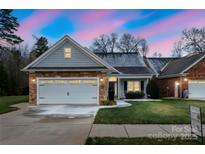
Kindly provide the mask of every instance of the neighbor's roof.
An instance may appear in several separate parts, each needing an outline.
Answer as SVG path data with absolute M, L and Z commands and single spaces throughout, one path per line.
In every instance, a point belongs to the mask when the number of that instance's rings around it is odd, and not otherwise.
M 180 58 L 168 57 L 151 57 L 147 59 L 149 60 L 148 61 L 150 66 L 156 73 L 160 73 L 164 66 L 165 67 L 166 66 L 168 62 L 178 59 Z
M 164 68 L 159 76 L 161 78 L 169 77 L 174 76 L 181 75 L 188 70 L 193 66 L 198 63 L 198 62 L 204 58 L 205 58 L 205 53 L 198 53 L 200 54 L 196 54 L 188 55 L 187 56 L 180 58 L 182 59 L 177 59 L 169 62 L 165 68 Z
M 97 55 L 102 59 L 108 63 L 116 69 L 123 74 L 143 75 L 150 75 L 154 74 L 154 72 L 146 66 L 145 62 L 144 62 L 143 58 L 140 54 L 136 53 L 94 53 Z

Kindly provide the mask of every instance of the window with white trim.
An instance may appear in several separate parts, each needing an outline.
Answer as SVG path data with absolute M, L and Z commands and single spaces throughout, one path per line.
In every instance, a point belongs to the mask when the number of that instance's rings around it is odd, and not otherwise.
M 64 51 L 64 58 L 69 59 L 71 58 L 71 48 L 65 48 Z
M 128 81 L 127 84 L 127 91 L 141 91 L 140 81 Z

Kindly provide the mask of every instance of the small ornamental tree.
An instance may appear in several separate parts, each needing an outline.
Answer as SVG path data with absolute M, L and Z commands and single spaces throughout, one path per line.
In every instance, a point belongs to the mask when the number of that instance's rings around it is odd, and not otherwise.
M 159 89 L 157 84 L 155 80 L 152 79 L 150 80 L 149 81 L 146 89 L 148 98 L 157 99 L 159 98 Z

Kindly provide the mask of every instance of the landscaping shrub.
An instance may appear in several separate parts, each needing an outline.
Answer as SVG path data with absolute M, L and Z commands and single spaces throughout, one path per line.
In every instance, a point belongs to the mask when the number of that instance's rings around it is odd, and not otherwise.
M 146 89 L 148 98 L 157 99 L 159 98 L 159 89 L 157 84 L 155 80 L 152 79 L 150 80 L 149 81 Z
M 103 100 L 103 102 L 102 100 L 100 104 L 103 105 L 116 105 L 116 101 L 112 100 Z
M 125 94 L 126 99 L 138 99 L 143 98 L 145 94 L 143 92 L 135 91 L 137 92 L 130 91 L 126 93 Z

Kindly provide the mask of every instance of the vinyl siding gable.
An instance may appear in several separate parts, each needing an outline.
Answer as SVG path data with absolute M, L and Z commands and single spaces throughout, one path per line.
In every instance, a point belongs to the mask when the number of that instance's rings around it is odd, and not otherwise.
M 92 67 L 105 67 L 101 64 L 100 64 L 92 59 L 87 55 L 83 51 L 68 40 L 65 40 L 58 46 L 51 51 L 44 59 L 37 63 L 32 66 L 32 67 L 39 68 L 66 68 L 73 67 L 71 68 L 77 67 L 75 68 L 83 67 L 81 68 Z M 68 59 L 64 58 L 64 49 L 66 48 L 71 48 L 71 58 Z

